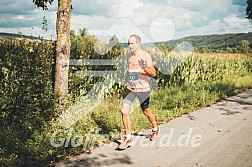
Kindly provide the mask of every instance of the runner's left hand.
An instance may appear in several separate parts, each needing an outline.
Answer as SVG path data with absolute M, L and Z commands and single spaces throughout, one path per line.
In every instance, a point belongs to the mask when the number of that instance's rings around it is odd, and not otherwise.
M 145 70 L 147 66 L 146 61 L 141 58 L 142 59 L 138 60 L 138 62 L 140 66 L 143 70 Z

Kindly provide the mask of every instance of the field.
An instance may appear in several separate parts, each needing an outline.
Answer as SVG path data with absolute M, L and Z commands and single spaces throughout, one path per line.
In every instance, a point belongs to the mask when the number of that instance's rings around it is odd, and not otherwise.
M 51 161 L 56 161 L 63 157 L 71 156 L 85 152 L 89 152 L 92 148 L 109 141 L 111 137 L 121 137 L 123 130 L 120 111 L 121 97 L 124 87 L 122 81 L 108 75 L 104 77 L 82 77 L 74 75 L 76 71 L 101 70 L 116 70 L 114 66 L 100 67 L 102 66 L 71 66 L 69 73 L 69 107 L 77 102 L 90 91 L 96 82 L 101 82 L 105 80 L 110 83 L 110 89 L 107 88 L 94 90 L 97 94 L 102 95 L 103 100 L 94 106 L 94 108 L 84 116 L 81 117 L 69 127 L 63 126 L 57 121 L 61 113 L 54 113 L 53 106 L 53 95 L 55 54 L 54 43 L 49 41 L 36 42 L 24 40 L 14 40 L 0 39 L 0 88 L 1 92 L 0 107 L 0 137 L 1 141 L 0 146 L 0 166 L 42 166 Z M 156 77 L 152 79 L 153 84 L 153 92 L 151 96 L 151 108 L 156 117 L 159 124 L 167 122 L 177 117 L 194 111 L 199 108 L 207 106 L 252 87 L 252 58 L 250 53 L 203 53 L 193 52 L 191 55 L 179 62 L 168 74 L 164 74 L 160 70 Z M 118 43 L 108 53 L 101 55 L 94 51 L 94 45 L 97 40 L 94 36 L 72 36 L 71 59 L 111 59 L 116 61 L 119 56 L 125 53 L 123 46 Z M 135 110 L 131 114 L 133 131 L 136 132 L 142 129 L 150 128 L 150 124 L 137 106 Z M 174 57 L 169 57 L 170 51 L 163 55 L 162 52 L 157 52 L 149 51 L 154 59 L 163 56 L 167 60 L 163 66 L 159 63 L 159 67 L 168 67 L 167 64 L 174 64 Z M 98 136 L 96 139 L 88 138 L 94 134 Z M 87 99 L 86 104 L 84 100 L 81 105 L 86 105 L 90 99 Z M 71 142 L 69 141 L 77 136 L 80 136 Z M 55 148 L 52 143 L 59 144 Z M 78 110 L 85 110 L 85 108 L 78 108 Z M 119 64 L 124 62 L 120 59 Z M 80 142 L 81 139 L 86 142 Z

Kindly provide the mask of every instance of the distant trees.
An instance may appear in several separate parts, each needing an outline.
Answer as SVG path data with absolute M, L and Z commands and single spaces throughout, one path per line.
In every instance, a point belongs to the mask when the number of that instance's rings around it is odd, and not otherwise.
M 208 51 L 209 53 L 208 48 L 204 47 L 200 47 L 198 50 L 199 53 L 208 53 Z
M 204 53 L 225 53 L 223 52 L 231 53 L 244 53 L 246 52 L 251 53 L 252 51 L 252 32 L 248 32 L 248 33 L 225 34 L 217 35 L 210 35 L 196 36 L 192 36 L 174 40 L 167 41 L 162 43 L 166 45 L 165 46 L 167 51 L 171 50 L 176 47 L 178 43 L 185 41 L 189 42 L 193 45 L 195 49 L 194 50 L 195 52 Z M 159 45 L 158 48 L 162 48 L 159 50 L 162 50 L 163 45 Z M 243 41 L 241 45 L 241 41 L 243 40 L 248 41 L 244 43 L 244 41 Z M 159 42 L 155 45 L 160 44 Z M 250 48 L 245 48 L 248 47 Z
M 249 44 L 250 44 L 248 40 L 241 40 L 240 45 L 241 43 L 241 48 L 243 53 L 248 53 L 250 49 Z
M 231 48 L 229 47 L 226 49 L 228 53 L 233 53 L 235 51 Z
M 157 46 L 157 47 L 162 53 L 166 55 L 167 52 L 166 45 L 162 43 L 158 43 Z

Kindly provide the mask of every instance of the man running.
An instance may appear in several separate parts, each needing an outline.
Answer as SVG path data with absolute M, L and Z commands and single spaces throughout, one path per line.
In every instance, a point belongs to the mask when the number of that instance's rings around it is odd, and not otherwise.
M 130 118 L 129 114 L 131 106 L 136 97 L 139 99 L 141 108 L 143 112 L 147 117 L 152 125 L 153 129 L 152 130 L 152 134 L 150 140 L 158 140 L 158 134 L 160 129 L 156 122 L 156 119 L 152 112 L 150 108 L 149 109 L 150 93 L 151 89 L 148 80 L 148 76 L 152 77 L 156 76 L 156 72 L 150 54 L 145 51 L 141 49 L 141 38 L 137 35 L 133 33 L 128 40 L 129 48 L 131 52 L 128 59 L 128 70 L 126 74 L 126 89 L 123 95 L 122 114 L 122 118 L 124 127 L 126 132 L 126 136 L 118 147 L 120 149 L 125 149 L 133 144 L 133 139 L 131 135 Z

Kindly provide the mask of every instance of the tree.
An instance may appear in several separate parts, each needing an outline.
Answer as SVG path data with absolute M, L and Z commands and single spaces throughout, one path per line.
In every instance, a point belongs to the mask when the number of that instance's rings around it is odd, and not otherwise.
M 69 69 L 70 47 L 70 29 L 71 7 L 71 0 L 58 0 L 58 7 L 56 25 L 57 36 L 56 47 L 56 59 L 55 80 L 54 94 L 55 102 L 55 111 L 58 112 L 62 112 L 65 108 L 65 107 L 68 102 L 67 93 L 68 95 L 68 73 Z M 42 7 L 43 11 L 48 9 L 48 4 L 52 4 L 53 0 L 33 0 L 33 3 L 38 7 Z
M 228 53 L 233 53 L 233 49 L 229 47 L 227 47 L 226 50 Z
M 46 32 L 47 32 L 48 28 L 48 22 L 45 16 L 43 17 L 42 26 L 42 30 Z
M 247 4 L 246 13 L 247 17 L 245 18 L 247 18 L 251 20 L 252 20 L 252 0 L 247 0 Z
M 52 4 L 53 0 L 33 0 L 33 2 L 36 6 L 37 4 L 37 7 L 41 7 L 43 10 L 47 10 L 48 9 L 47 5 L 48 7 L 48 4 Z
M 157 44 L 157 48 L 164 54 L 166 55 L 166 51 L 167 53 L 166 49 L 166 45 L 162 43 L 158 43 L 160 44 Z
M 248 53 L 249 49 L 250 49 L 249 46 L 249 41 L 247 40 L 241 40 L 240 45 L 241 43 L 241 48 L 243 52 L 244 53 Z
M 201 47 L 198 49 L 199 53 L 208 53 L 208 49 L 205 47 Z
M 88 34 L 88 30 L 85 28 L 83 29 L 79 29 L 79 33 L 81 37 L 83 37 L 87 35 Z

